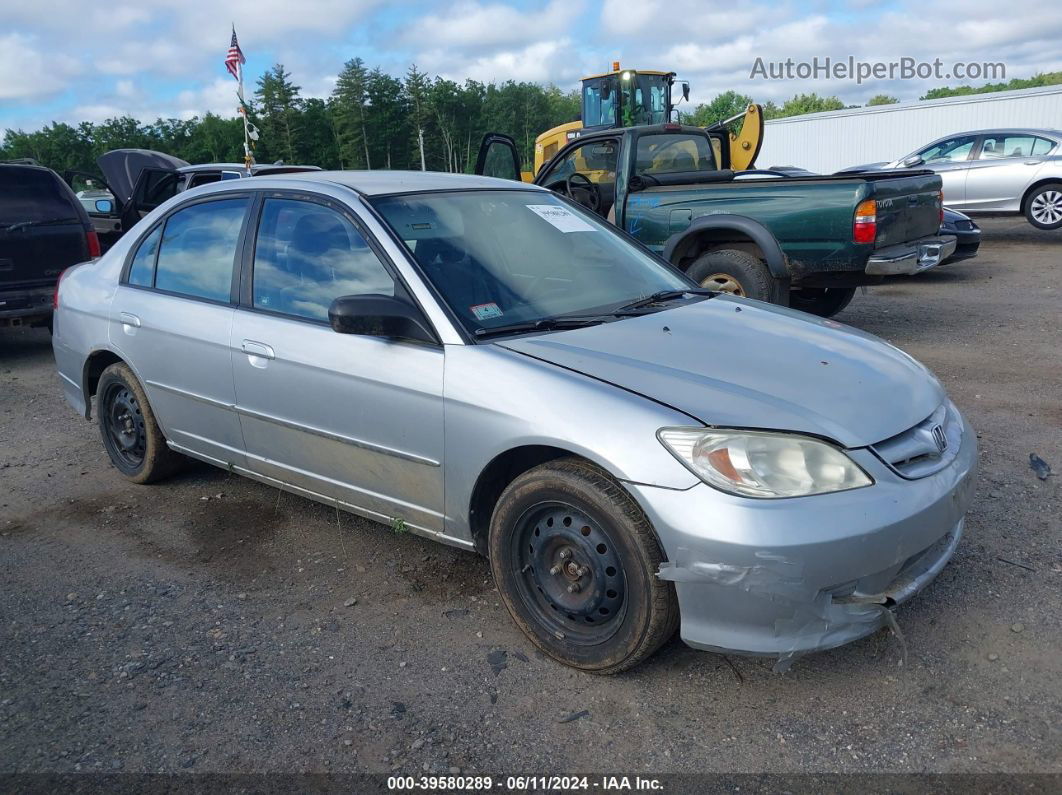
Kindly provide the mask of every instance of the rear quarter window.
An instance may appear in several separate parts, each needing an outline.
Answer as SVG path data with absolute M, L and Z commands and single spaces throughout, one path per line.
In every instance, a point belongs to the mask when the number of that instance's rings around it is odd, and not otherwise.
M 8 166 L 0 168 L 0 226 L 23 222 L 62 221 L 81 222 L 81 217 L 76 207 L 72 194 L 54 173 L 41 168 Z

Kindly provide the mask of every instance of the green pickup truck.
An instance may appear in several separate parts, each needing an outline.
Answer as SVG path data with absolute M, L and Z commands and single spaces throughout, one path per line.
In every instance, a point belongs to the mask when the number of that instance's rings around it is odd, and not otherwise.
M 728 146 L 723 134 L 673 123 L 588 133 L 574 138 L 543 167 L 533 181 L 560 193 L 612 222 L 704 286 L 829 316 L 844 309 L 859 286 L 877 283 L 885 276 L 917 273 L 939 264 L 955 250 L 955 237 L 938 235 L 942 213 L 941 177 L 929 171 L 889 172 L 826 176 L 795 176 L 774 170 L 737 172 L 727 169 Z M 481 145 L 476 170 L 478 174 L 520 180 L 521 170 L 516 146 L 508 136 L 489 132 Z

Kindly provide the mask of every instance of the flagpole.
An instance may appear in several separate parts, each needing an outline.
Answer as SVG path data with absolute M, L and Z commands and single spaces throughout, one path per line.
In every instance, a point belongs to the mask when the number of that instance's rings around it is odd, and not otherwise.
M 237 62 L 238 78 L 238 96 L 240 100 L 240 113 L 243 119 L 244 137 L 244 161 L 245 169 L 249 172 L 254 164 L 254 160 L 251 154 L 249 132 L 249 122 L 247 112 L 247 108 L 244 97 L 244 87 L 242 63 Z

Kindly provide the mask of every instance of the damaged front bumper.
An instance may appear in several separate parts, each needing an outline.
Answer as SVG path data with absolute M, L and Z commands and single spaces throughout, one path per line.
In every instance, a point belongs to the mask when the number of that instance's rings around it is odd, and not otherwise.
M 851 642 L 891 622 L 888 610 L 926 587 L 952 556 L 963 533 L 963 518 L 973 493 L 976 465 L 976 441 L 973 431 L 964 424 L 961 448 L 955 459 L 942 470 L 921 479 L 907 480 L 894 473 L 868 449 L 850 451 L 852 458 L 875 478 L 875 485 L 850 491 L 795 499 L 757 500 L 731 496 L 701 484 L 684 491 L 629 485 L 652 522 L 668 558 L 657 575 L 674 583 L 680 604 L 682 640 L 699 649 L 777 656 L 782 659 Z

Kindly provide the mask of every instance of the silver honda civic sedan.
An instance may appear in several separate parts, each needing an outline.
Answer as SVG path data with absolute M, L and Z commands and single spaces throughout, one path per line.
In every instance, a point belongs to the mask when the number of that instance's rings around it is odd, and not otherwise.
M 430 173 L 320 172 L 212 184 L 180 194 L 152 212 L 102 258 L 67 270 L 57 292 L 54 351 L 65 397 L 88 419 L 93 402 L 104 445 L 117 471 L 137 484 L 159 481 L 191 457 L 383 523 L 487 555 L 503 601 L 520 629 L 544 652 L 565 664 L 596 673 L 617 673 L 645 659 L 680 627 L 682 639 L 693 647 L 791 658 L 851 641 L 892 622 L 891 609 L 931 582 L 958 545 L 974 482 L 976 437 L 931 372 L 900 350 L 858 330 L 788 309 L 706 291 L 594 215 L 544 189 L 490 178 Z

